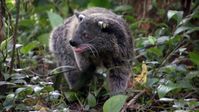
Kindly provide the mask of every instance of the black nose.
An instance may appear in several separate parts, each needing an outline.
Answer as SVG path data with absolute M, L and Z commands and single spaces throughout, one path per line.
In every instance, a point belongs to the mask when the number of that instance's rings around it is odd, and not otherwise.
M 78 45 L 78 43 L 72 40 L 69 40 L 70 45 L 74 47 L 77 47 Z

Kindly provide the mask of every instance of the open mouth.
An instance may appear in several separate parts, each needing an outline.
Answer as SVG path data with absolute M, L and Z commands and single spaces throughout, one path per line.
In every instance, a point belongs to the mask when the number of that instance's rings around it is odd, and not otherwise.
M 81 45 L 80 45 L 72 49 L 77 53 L 82 53 L 88 49 L 88 46 L 83 44 Z

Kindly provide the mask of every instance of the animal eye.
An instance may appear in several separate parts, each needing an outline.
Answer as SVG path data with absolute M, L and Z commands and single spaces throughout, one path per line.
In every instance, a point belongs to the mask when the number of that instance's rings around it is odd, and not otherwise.
M 85 17 L 84 15 L 80 14 L 78 17 L 81 22 Z
M 92 39 L 92 36 L 89 36 L 88 33 L 84 32 L 83 33 L 83 38 L 88 40 Z

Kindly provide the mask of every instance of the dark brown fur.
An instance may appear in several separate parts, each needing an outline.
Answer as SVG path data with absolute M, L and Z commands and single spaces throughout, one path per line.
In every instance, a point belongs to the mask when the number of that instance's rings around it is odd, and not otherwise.
M 129 75 L 131 74 L 131 60 L 133 57 L 133 44 L 131 35 L 129 30 L 125 22 L 121 17 L 106 9 L 102 8 L 91 8 L 84 11 L 77 13 L 73 16 L 69 17 L 64 24 L 56 28 L 52 33 L 50 40 L 50 49 L 58 60 L 58 66 L 71 66 L 75 68 L 75 70 L 65 73 L 65 76 L 68 82 L 70 88 L 78 88 L 85 85 L 91 79 L 93 74 L 95 74 L 97 68 L 104 67 L 108 69 L 108 80 L 110 87 L 111 92 L 119 92 L 124 90 L 127 88 L 127 84 L 129 79 Z M 87 50 L 82 50 L 84 46 Z M 79 48 L 81 52 L 78 52 Z

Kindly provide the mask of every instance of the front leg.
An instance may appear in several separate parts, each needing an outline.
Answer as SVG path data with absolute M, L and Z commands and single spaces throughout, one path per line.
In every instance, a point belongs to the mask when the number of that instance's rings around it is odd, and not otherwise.
M 66 73 L 65 72 L 65 77 L 68 83 L 70 89 L 72 89 L 76 90 L 81 88 L 85 86 L 89 83 L 92 78 L 92 73 L 91 73 L 88 71 L 84 71 L 82 72 L 76 69 L 70 71 Z
M 78 54 L 74 52 L 74 56 L 76 61 L 76 65 L 77 65 L 80 71 L 84 71 L 88 68 L 89 68 L 90 65 L 91 67 L 91 64 L 88 58 L 87 60 L 82 54 Z
M 110 89 L 113 94 L 116 94 L 120 92 L 124 92 L 127 88 L 128 83 L 129 79 L 129 75 L 131 74 L 130 68 L 126 66 L 119 66 L 112 68 L 109 72 L 108 77 Z
M 65 79 L 66 78 L 69 85 L 70 89 L 78 89 L 82 87 L 87 85 L 90 81 L 92 78 L 96 68 L 90 63 L 88 59 L 86 59 L 82 56 L 78 54 L 74 53 L 75 60 L 75 64 L 76 68 L 72 70 L 65 75 Z
M 82 60 L 78 62 L 76 61 L 71 60 L 70 63 L 71 64 L 67 64 L 70 66 L 75 68 L 69 68 L 71 69 L 66 68 L 62 70 L 66 71 L 65 73 L 65 77 L 68 83 L 70 89 L 79 89 L 84 86 L 85 86 L 89 83 L 93 76 L 95 70 L 95 66 L 90 65 L 89 63 L 85 63 L 85 61 L 82 61 Z M 81 67 L 81 70 L 77 65 L 77 63 L 82 66 L 84 65 L 84 67 Z M 64 65 L 66 63 L 65 61 Z M 64 62 L 63 60 L 62 62 Z

